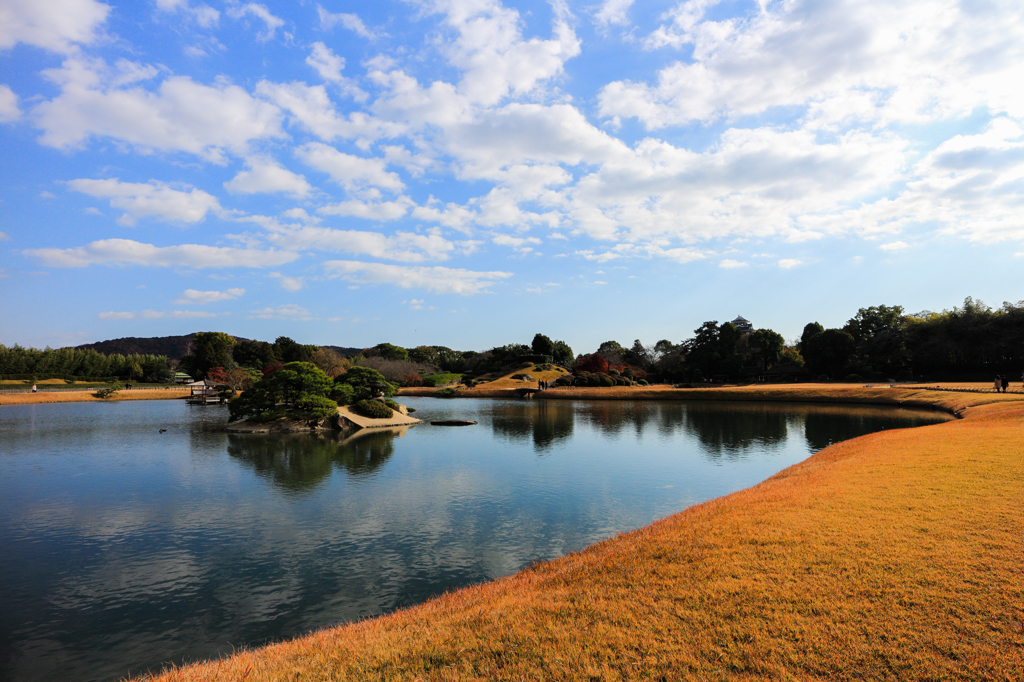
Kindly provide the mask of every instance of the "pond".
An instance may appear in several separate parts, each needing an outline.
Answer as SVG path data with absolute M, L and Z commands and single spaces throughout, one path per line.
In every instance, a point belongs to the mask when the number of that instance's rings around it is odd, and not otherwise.
M 177 400 L 0 407 L 0 568 L 0 680 L 108 680 L 231 652 L 414 604 L 450 589 L 507 575 L 532 562 L 555 558 L 707 500 L 753 485 L 834 442 L 874 431 L 943 422 L 946 415 L 889 408 L 730 403 L 504 400 L 404 398 L 421 419 L 474 419 L 476 427 L 437 427 L 426 423 L 399 431 L 360 432 L 354 435 L 234 435 L 220 431 L 228 416 L 223 406 L 190 407 Z

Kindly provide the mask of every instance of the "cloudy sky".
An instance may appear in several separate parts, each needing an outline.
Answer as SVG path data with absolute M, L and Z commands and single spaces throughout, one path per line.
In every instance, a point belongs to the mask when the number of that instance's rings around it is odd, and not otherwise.
M 111 338 L 219 330 L 268 341 L 283 333 L 303 342 L 348 346 L 441 344 L 468 350 L 530 340 L 538 330 L 586 352 L 604 340 L 681 341 L 706 319 L 729 320 L 739 314 L 794 339 L 809 320 L 839 326 L 862 306 L 900 303 L 910 312 L 951 307 L 970 295 L 994 305 L 1024 297 L 1024 5 L 1017 0 L 878 0 L 499 2 L 495 0 L 302 0 L 262 4 L 232 0 L 0 0 L 0 343 L 61 347 Z

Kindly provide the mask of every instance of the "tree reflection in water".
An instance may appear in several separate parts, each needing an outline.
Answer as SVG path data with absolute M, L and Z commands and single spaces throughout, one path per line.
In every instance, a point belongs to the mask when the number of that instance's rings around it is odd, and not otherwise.
M 684 430 L 693 435 L 699 440 L 707 457 L 713 460 L 725 459 L 730 460 L 743 459 L 751 448 L 758 448 L 770 453 L 773 447 L 784 442 L 790 426 L 799 426 L 802 415 L 787 413 L 787 409 L 765 404 L 743 404 L 689 403 L 679 420 Z
M 494 412 L 492 423 L 492 429 L 495 434 L 513 441 L 523 441 L 532 438 L 536 454 L 544 454 L 559 442 L 568 442 L 574 433 L 576 408 L 571 402 L 553 401 L 510 401 Z
M 374 474 L 394 453 L 394 438 L 405 434 L 405 428 L 362 430 L 353 433 L 237 434 L 228 435 L 228 455 L 250 466 L 258 476 L 268 479 L 280 490 L 292 493 L 307 493 L 315 490 L 330 477 L 333 465 L 354 477 L 364 477 Z

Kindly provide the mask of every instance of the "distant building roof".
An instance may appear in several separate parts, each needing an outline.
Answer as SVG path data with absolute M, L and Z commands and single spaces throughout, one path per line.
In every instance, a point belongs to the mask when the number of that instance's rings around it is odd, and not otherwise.
M 741 315 L 731 322 L 740 332 L 747 334 L 752 333 L 754 328 L 752 323 Z

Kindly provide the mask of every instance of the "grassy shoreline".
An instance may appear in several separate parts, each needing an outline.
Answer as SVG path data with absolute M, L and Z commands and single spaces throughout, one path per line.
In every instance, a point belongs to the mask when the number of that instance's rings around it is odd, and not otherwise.
M 1024 399 L 1021 395 L 918 393 L 921 389 L 886 389 L 890 403 L 911 400 L 961 414 L 962 419 L 925 427 L 882 432 L 837 444 L 751 488 L 694 506 L 651 525 L 493 582 L 453 591 L 421 605 L 215 661 L 166 671 L 161 680 L 612 679 L 1020 679 L 1024 674 L 1024 546 L 1024 459 L 1020 442 L 1024 420 Z M 869 389 L 829 387 L 799 393 L 774 392 L 767 398 L 819 402 L 874 402 L 881 398 Z M 753 400 L 745 389 L 712 389 L 719 399 Z
M 190 389 L 184 388 L 169 388 L 165 390 L 121 390 L 113 398 L 101 399 L 94 396 L 95 390 L 0 394 L 0 406 L 51 403 L 82 402 L 106 402 L 128 400 L 144 400 L 179 399 L 189 395 Z
M 968 407 L 995 402 L 1024 400 L 1024 393 L 964 393 L 946 390 L 936 390 L 923 386 L 907 386 L 891 388 L 887 385 L 869 387 L 851 384 L 770 384 L 711 388 L 676 389 L 668 385 L 600 388 L 554 388 L 535 394 L 533 400 L 636 400 L 756 402 L 808 402 L 842 404 L 892 405 L 945 411 L 957 415 Z M 516 398 L 515 388 L 492 388 L 460 389 L 452 398 Z M 402 388 L 398 395 L 431 397 L 437 389 L 426 388 Z

